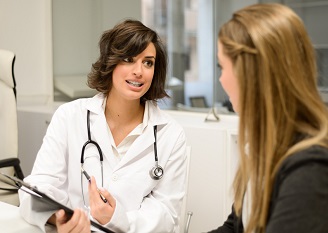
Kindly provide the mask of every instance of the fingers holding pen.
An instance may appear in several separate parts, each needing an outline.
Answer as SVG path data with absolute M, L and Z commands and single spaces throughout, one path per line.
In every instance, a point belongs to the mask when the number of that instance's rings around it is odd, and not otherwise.
M 89 185 L 89 201 L 91 210 L 90 214 L 91 213 L 92 217 L 96 219 L 99 223 L 104 224 L 108 223 L 113 215 L 116 205 L 116 201 L 112 196 L 106 189 L 102 188 L 98 189 L 95 178 L 91 176 L 91 181 Z

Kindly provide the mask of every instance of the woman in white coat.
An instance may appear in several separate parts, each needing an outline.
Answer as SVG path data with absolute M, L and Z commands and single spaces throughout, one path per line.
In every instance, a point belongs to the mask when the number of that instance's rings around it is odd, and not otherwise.
M 58 232 L 90 232 L 90 222 L 86 221 L 88 217 L 114 232 L 178 232 L 179 219 L 184 192 L 186 173 L 186 147 L 185 136 L 182 127 L 157 107 L 156 100 L 168 96 L 164 89 L 166 76 L 167 58 L 164 48 L 157 34 L 138 21 L 127 20 L 117 25 L 112 29 L 104 32 L 99 43 L 101 57 L 92 65 L 92 70 L 88 77 L 88 85 L 101 93 L 91 98 L 81 99 L 66 103 L 59 107 L 52 119 L 35 162 L 32 172 L 25 180 L 63 204 L 75 210 L 72 218 L 68 219 L 63 210 L 57 211 L 36 212 L 31 209 L 32 200 L 29 194 L 20 191 L 20 213 L 29 223 L 37 225 L 44 230 L 47 222 L 56 225 Z M 81 166 L 92 177 L 90 184 L 81 172 Z M 89 217 L 82 209 L 86 206 L 89 210 Z M 105 203 L 100 197 L 99 193 L 106 199 Z

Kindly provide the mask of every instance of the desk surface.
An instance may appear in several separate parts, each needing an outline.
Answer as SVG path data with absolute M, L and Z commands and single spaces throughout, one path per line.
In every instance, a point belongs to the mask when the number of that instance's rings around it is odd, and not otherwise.
M 97 93 L 98 92 L 88 87 L 86 83 L 87 83 L 87 76 L 77 75 L 72 75 L 70 76 L 56 76 L 54 79 L 54 85 L 57 89 L 65 94 L 71 98 L 91 97 Z
M 29 224 L 20 216 L 19 209 L 18 207 L 2 202 L 0 202 L 0 220 L 1 232 L 12 233 L 18 233 L 22 232 L 27 233 L 41 233 L 42 231 L 37 227 Z

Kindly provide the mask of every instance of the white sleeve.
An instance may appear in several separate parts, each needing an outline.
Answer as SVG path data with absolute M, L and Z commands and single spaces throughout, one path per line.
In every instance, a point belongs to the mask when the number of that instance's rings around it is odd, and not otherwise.
M 27 176 L 24 180 L 28 183 L 36 186 L 39 190 L 44 192 L 63 204 L 66 205 L 68 201 L 68 197 L 66 189 L 67 183 L 67 166 L 66 162 L 67 148 L 67 127 L 65 127 L 65 115 L 64 108 L 60 107 L 53 116 L 50 124 L 49 125 L 41 147 L 37 155 L 31 175 Z M 45 225 L 49 217 L 56 211 L 38 212 L 32 210 L 32 199 L 31 195 L 24 192 L 25 191 L 19 191 L 20 205 L 20 214 L 25 220 L 31 224 L 39 226 L 45 232 Z

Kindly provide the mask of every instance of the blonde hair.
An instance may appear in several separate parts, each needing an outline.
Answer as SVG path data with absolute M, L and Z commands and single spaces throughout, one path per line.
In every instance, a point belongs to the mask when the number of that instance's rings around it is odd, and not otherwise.
M 223 25 L 219 33 L 219 40 L 223 46 L 223 52 L 232 60 L 235 74 L 238 80 L 239 88 L 239 115 L 240 119 L 239 130 L 239 140 L 240 162 L 234 182 L 234 205 L 236 213 L 240 216 L 247 183 L 251 184 L 251 200 L 252 206 L 248 224 L 245 228 L 245 232 L 265 232 L 270 199 L 275 175 L 281 163 L 291 154 L 315 144 L 327 147 L 327 138 L 328 122 L 326 106 L 322 101 L 317 89 L 317 78 L 315 52 L 301 19 L 289 8 L 280 4 L 256 4 L 242 9 L 234 13 L 232 19 Z M 248 151 L 246 156 L 245 148 L 247 144 Z M 301 141 L 296 136 L 302 136 Z

